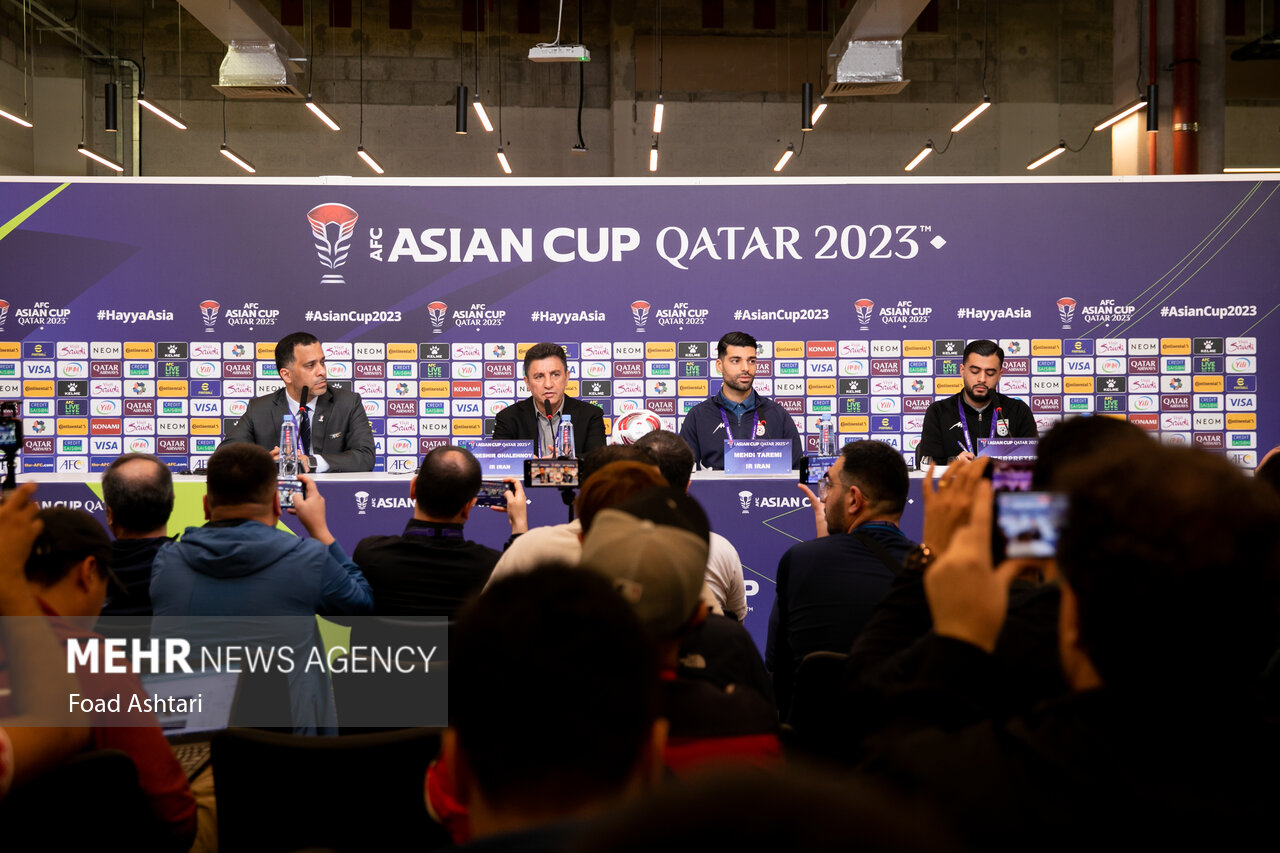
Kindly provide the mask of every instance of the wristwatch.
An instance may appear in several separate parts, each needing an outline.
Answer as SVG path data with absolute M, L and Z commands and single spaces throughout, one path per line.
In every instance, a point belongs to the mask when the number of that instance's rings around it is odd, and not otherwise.
M 909 551 L 904 561 L 904 570 L 909 571 L 915 571 L 922 572 L 929 567 L 936 558 L 936 553 L 928 544 L 921 543 Z

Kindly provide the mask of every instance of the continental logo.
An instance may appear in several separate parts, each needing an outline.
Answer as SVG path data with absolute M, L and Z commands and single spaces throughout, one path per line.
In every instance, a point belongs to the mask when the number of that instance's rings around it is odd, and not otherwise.
M 811 396 L 835 396 L 837 393 L 837 379 L 815 378 L 817 379 L 808 379 L 806 383 L 806 393 Z
M 23 397 L 53 397 L 55 390 L 55 382 L 47 380 L 27 380 L 23 382 Z
M 1257 414 L 1227 413 L 1225 421 L 1225 428 L 1228 430 L 1255 430 L 1257 422 Z
M 870 430 L 870 418 L 866 416 L 840 416 L 838 423 L 838 431 L 842 433 L 868 433 Z
M 190 433 L 194 435 L 203 435 L 207 436 L 220 435 L 222 431 L 222 423 L 220 419 L 216 418 L 191 418 L 189 423 Z
M 0 358 L 7 359 L 15 359 L 21 357 L 21 342 L 0 342 Z
M 580 396 L 580 388 L 578 380 L 569 380 L 566 384 L 565 393 L 573 397 Z
M 458 418 L 452 420 L 452 431 L 455 436 L 478 436 L 482 435 L 483 427 L 483 423 L 482 419 L 468 419 Z
M 1162 338 L 1160 341 L 1160 355 L 1190 355 L 1192 350 L 1191 344 L 1191 340 L 1186 338 Z
M 939 377 L 935 379 L 935 395 L 950 395 L 960 392 L 963 386 L 963 380 L 957 377 Z
M 1203 393 L 1223 393 L 1225 389 L 1225 380 L 1223 376 L 1219 375 L 1196 375 L 1193 379 L 1193 391 Z
M 1065 376 L 1063 379 L 1063 392 L 1067 394 L 1094 393 L 1094 378 L 1087 376 Z
M 186 397 L 189 393 L 189 385 L 187 381 L 183 380 L 159 380 L 156 385 L 156 393 L 157 397 Z
M 645 357 L 649 359 L 667 360 L 676 358 L 676 344 L 673 342 L 647 342 L 645 346 Z
M 275 354 L 275 343 L 259 342 L 255 344 L 255 358 L 259 360 L 268 360 L 274 362 Z
M 125 359 L 154 359 L 156 350 L 154 342 L 125 342 L 123 351 Z
M 933 342 L 930 340 L 904 340 L 902 343 L 902 353 L 903 357 L 933 357 Z
M 1031 342 L 1031 354 L 1034 356 L 1062 356 L 1062 341 L 1059 339 L 1033 339 Z
M 64 418 L 57 420 L 56 426 L 56 430 L 59 435 L 88 435 L 88 420 L 81 418 Z
M 419 396 L 424 397 L 433 398 L 450 397 L 450 383 L 446 381 L 424 380 L 419 382 Z
M 708 395 L 708 380 L 679 380 L 677 384 L 677 390 L 678 396 L 689 397 L 704 397 Z
M 805 343 L 802 341 L 779 341 L 774 343 L 774 358 L 805 358 Z

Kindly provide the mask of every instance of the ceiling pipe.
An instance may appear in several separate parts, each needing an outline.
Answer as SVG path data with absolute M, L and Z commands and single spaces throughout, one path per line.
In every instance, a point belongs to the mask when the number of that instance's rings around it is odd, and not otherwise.
M 1174 7 L 1172 135 L 1173 161 L 1172 174 L 1195 174 L 1199 172 L 1198 155 L 1198 80 L 1199 76 L 1197 0 L 1175 0 Z

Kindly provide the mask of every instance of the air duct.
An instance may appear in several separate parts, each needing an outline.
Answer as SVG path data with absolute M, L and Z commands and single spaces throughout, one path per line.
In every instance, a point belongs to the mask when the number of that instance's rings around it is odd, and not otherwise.
M 887 95 L 899 93 L 911 82 L 903 76 L 902 40 L 929 0 L 857 0 L 828 49 L 828 84 L 824 93 L 826 97 Z

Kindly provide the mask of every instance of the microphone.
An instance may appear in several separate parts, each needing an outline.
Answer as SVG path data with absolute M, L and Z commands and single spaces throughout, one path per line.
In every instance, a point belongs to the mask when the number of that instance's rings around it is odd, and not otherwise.
M 552 407 L 549 400 L 544 398 L 544 409 L 546 417 L 550 420 L 553 416 L 553 412 Z
M 300 393 L 300 399 L 299 406 L 304 406 L 307 404 L 310 393 L 310 386 L 303 386 Z

